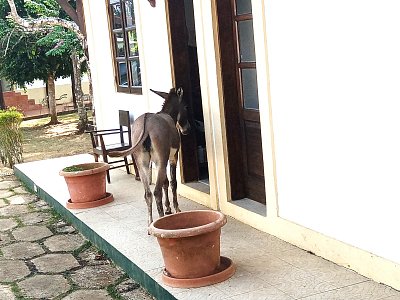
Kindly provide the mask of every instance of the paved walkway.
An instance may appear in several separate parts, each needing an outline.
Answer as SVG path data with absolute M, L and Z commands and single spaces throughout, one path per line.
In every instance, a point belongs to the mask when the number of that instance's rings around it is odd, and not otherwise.
M 1 168 L 0 173 L 0 300 L 27 299 L 104 300 L 108 299 L 147 300 L 153 299 L 148 293 L 119 269 L 75 230 L 76 229 L 67 223 L 42 200 L 27 192 L 18 180 L 12 175 L 4 175 L 5 168 Z

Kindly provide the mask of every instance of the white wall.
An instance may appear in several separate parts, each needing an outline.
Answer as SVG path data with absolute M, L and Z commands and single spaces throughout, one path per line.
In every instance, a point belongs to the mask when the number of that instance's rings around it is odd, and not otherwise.
M 14 90 L 23 94 L 28 95 L 28 99 L 36 100 L 35 101 L 36 104 L 44 104 L 46 95 L 46 84 L 41 80 L 35 80 L 32 84 L 28 84 L 23 88 L 18 87 Z M 73 101 L 73 92 L 71 86 L 71 77 L 65 78 L 59 78 L 55 80 L 55 96 L 57 100 L 59 98 L 66 93 L 66 97 L 57 101 L 58 104 L 63 103 L 68 103 Z M 89 82 L 86 73 L 82 78 L 82 89 L 85 95 L 89 93 Z
M 99 128 L 114 128 L 118 123 L 118 109 L 129 110 L 135 118 L 148 111 L 159 111 L 163 101 L 159 96 L 149 92 L 149 88 L 168 92 L 172 85 L 167 31 L 165 13 L 165 7 L 162 1 L 157 2 L 157 6 L 153 9 L 147 1 L 134 0 L 138 39 L 143 88 L 143 95 L 128 94 L 116 92 L 112 55 L 112 44 L 110 39 L 106 1 L 91 1 L 84 1 L 86 19 L 88 30 L 88 40 L 93 82 L 94 98 L 96 113 L 96 120 Z
M 400 201 L 400 144 L 399 140 L 400 118 L 400 20 L 400 3 L 395 0 L 344 0 L 332 1 L 310 0 L 268 0 L 266 6 L 271 101 L 274 132 L 279 216 L 339 240 L 393 261 L 400 264 L 400 244 L 398 240 Z

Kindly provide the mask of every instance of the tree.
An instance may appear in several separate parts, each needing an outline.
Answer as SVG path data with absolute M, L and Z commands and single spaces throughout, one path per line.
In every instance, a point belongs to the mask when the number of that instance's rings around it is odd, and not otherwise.
M 14 84 L 18 84 L 22 86 L 28 83 L 32 83 L 36 79 L 40 79 L 46 81 L 48 85 L 48 96 L 51 119 L 50 123 L 53 124 L 57 123 L 54 80 L 58 77 L 64 77 L 68 76 L 73 72 L 68 53 L 62 52 L 52 53 L 53 47 L 52 42 L 49 42 L 45 34 L 40 32 L 34 33 L 26 33 L 11 25 L 0 21 L 0 38 L 1 42 L 0 59 L 0 76 Z
M 76 0 L 74 8 L 69 2 L 69 0 L 56 0 L 61 7 L 78 27 L 79 31 L 82 35 L 80 40 L 84 55 L 80 56 L 76 53 L 72 53 L 71 58 L 74 71 L 73 74 L 75 98 L 76 98 L 78 106 L 78 112 L 79 118 L 78 129 L 81 133 L 86 127 L 87 121 L 87 116 L 83 100 L 83 95 L 82 86 L 80 81 L 82 69 L 82 63 L 86 61 L 87 72 L 89 79 L 89 96 L 92 103 L 92 110 L 93 120 L 95 123 L 95 114 L 93 102 L 93 95 L 91 75 L 89 63 L 89 56 L 87 44 L 87 39 L 85 22 L 83 9 L 83 5 L 82 0 Z
M 77 99 L 78 107 L 78 112 L 80 117 L 79 128 L 81 132 L 86 125 L 87 118 L 83 103 L 83 95 L 80 84 L 82 65 L 85 60 L 88 63 L 86 55 L 87 51 L 86 38 L 82 33 L 79 27 L 84 28 L 82 9 L 82 0 L 78 0 L 76 11 L 66 0 L 49 0 L 40 2 L 26 1 L 31 4 L 27 7 L 25 4 L 25 10 L 35 8 L 35 14 L 29 15 L 34 18 L 22 18 L 19 13 L 18 7 L 18 3 L 13 0 L 7 0 L 10 7 L 10 15 L 12 19 L 23 31 L 34 35 L 41 32 L 50 33 L 56 32 L 50 28 L 54 26 L 61 27 L 64 29 L 58 32 L 49 36 L 55 37 L 54 42 L 57 41 L 54 48 L 46 52 L 47 55 L 55 57 L 69 53 L 65 49 L 70 49 L 69 54 L 72 60 L 74 66 L 73 70 L 78 73 L 74 75 L 76 88 L 74 92 Z M 67 17 L 55 13 L 58 7 L 58 3 L 62 4 L 64 11 L 73 17 L 70 18 L 79 21 L 80 27 L 75 22 L 64 19 Z M 41 39 L 43 45 L 48 46 L 51 42 L 51 38 Z M 68 33 L 75 35 L 76 40 L 72 41 L 71 37 Z M 92 95 L 92 91 L 90 88 L 90 95 Z M 88 72 L 90 82 L 90 72 Z M 49 92 L 49 101 L 51 96 Z M 51 83 L 51 76 L 49 78 Z M 67 34 L 64 36 L 60 35 Z M 67 47 L 74 46 L 71 48 Z

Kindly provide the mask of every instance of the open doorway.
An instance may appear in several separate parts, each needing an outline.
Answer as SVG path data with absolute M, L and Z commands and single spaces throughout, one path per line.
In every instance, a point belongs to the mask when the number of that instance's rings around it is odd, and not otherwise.
M 167 5 L 169 22 L 170 45 L 172 56 L 172 64 L 174 83 L 176 87 L 183 87 L 184 91 L 184 97 L 191 115 L 190 119 L 192 128 L 191 133 L 187 136 L 182 136 L 181 155 L 181 176 L 184 183 L 198 182 L 209 185 L 209 176 L 206 149 L 206 144 L 202 103 L 196 41 L 195 23 L 193 5 L 193 0 L 169 0 Z M 196 188 L 196 185 L 191 185 Z

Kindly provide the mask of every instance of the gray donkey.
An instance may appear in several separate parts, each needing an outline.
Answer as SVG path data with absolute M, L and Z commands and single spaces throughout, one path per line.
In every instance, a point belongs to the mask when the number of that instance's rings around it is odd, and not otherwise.
M 172 214 L 168 194 L 169 182 L 166 171 L 168 160 L 170 165 L 170 181 L 173 197 L 173 203 L 175 212 L 180 212 L 177 197 L 177 192 L 176 169 L 180 144 L 180 137 L 179 132 L 183 135 L 188 134 L 190 127 L 188 120 L 187 109 L 183 99 L 183 88 L 178 88 L 176 92 L 174 88 L 168 93 L 150 90 L 165 99 L 161 111 L 157 113 L 146 113 L 138 117 L 132 125 L 132 142 L 133 146 L 129 149 L 122 151 L 115 151 L 110 153 L 110 156 L 126 156 L 132 154 L 138 166 L 140 178 L 143 184 L 145 192 L 144 196 L 148 207 L 148 226 L 153 221 L 152 210 L 152 194 L 150 188 L 150 161 L 156 165 L 157 175 L 154 191 L 154 195 L 159 216 L 164 216 L 164 210 L 162 204 L 162 190 L 164 190 L 165 198 L 165 205 L 166 209 L 165 214 Z

